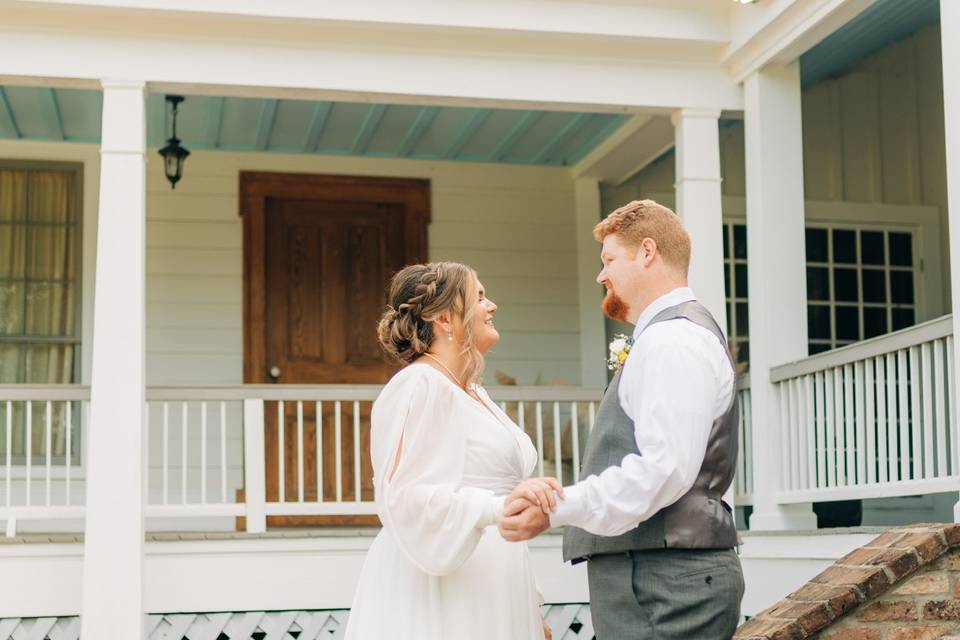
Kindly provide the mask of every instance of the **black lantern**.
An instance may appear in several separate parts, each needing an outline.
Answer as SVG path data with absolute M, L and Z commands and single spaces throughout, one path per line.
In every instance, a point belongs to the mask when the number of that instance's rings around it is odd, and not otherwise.
M 178 104 L 184 100 L 183 96 L 167 95 L 165 100 L 171 104 L 172 122 L 172 137 L 167 140 L 167 145 L 158 151 L 163 158 L 165 175 L 171 184 L 171 188 L 175 190 L 175 185 L 182 178 L 183 164 L 190 153 L 186 148 L 182 147 L 176 133 L 176 121 L 178 113 Z

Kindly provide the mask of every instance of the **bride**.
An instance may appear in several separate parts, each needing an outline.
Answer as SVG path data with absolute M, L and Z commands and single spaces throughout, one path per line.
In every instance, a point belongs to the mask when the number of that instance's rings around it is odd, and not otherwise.
M 563 487 L 553 478 L 528 478 L 535 466 L 538 454 L 528 436 L 492 401 L 479 383 L 486 351 L 500 339 L 492 320 L 497 308 L 470 267 L 456 263 L 442 262 L 406 267 L 394 276 L 389 291 L 389 306 L 378 326 L 380 342 L 387 353 L 407 366 L 391 379 L 373 405 L 371 450 L 377 511 L 383 527 L 373 542 L 364 563 L 346 631 L 346 640 L 415 639 L 542 639 L 551 635 L 538 610 L 542 602 L 525 544 L 505 542 L 496 529 L 505 506 L 522 499 L 550 513 Z

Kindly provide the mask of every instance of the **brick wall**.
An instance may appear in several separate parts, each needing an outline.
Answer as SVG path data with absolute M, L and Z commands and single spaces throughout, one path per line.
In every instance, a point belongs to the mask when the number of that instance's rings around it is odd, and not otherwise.
M 735 640 L 803 640 L 809 638 L 822 640 L 960 640 L 960 525 L 922 524 L 889 530 L 861 548 L 850 553 L 783 600 L 752 618 L 739 628 L 734 636 Z

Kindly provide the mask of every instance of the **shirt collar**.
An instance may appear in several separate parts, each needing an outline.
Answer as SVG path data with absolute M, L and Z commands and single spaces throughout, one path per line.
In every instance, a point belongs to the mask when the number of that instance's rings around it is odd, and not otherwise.
M 696 299 L 692 289 L 688 287 L 678 287 L 654 300 L 641 314 L 635 326 L 633 334 L 634 340 L 636 340 L 654 317 L 662 311 L 673 306 L 688 302 Z

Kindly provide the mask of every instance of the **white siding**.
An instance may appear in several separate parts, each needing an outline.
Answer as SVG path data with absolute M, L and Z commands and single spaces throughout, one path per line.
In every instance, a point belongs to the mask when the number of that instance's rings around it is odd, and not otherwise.
M 487 383 L 494 383 L 494 372 L 500 370 L 526 384 L 556 380 L 579 383 L 579 352 L 573 186 L 566 170 L 503 166 L 300 156 L 296 155 L 196 152 L 187 160 L 184 178 L 172 192 L 151 152 L 148 165 L 147 224 L 147 363 L 149 384 L 232 383 L 242 382 L 242 226 L 238 211 L 239 171 L 252 170 L 429 178 L 432 186 L 432 223 L 429 229 L 430 259 L 464 261 L 477 269 L 492 298 L 501 306 L 497 321 L 503 340 L 489 355 Z
M 927 251 L 939 251 L 943 258 L 942 301 L 932 307 L 950 309 L 947 233 L 947 212 L 942 75 L 939 25 L 932 25 L 871 56 L 836 78 L 829 78 L 803 90 L 803 117 L 805 194 L 808 201 L 871 203 L 897 205 L 924 205 L 937 207 L 940 213 L 939 236 Z M 604 208 L 607 212 L 633 198 L 673 191 L 675 158 L 672 153 L 652 164 L 619 187 L 603 189 Z M 745 193 L 743 123 L 734 123 L 721 127 L 721 155 L 724 196 L 744 197 Z

